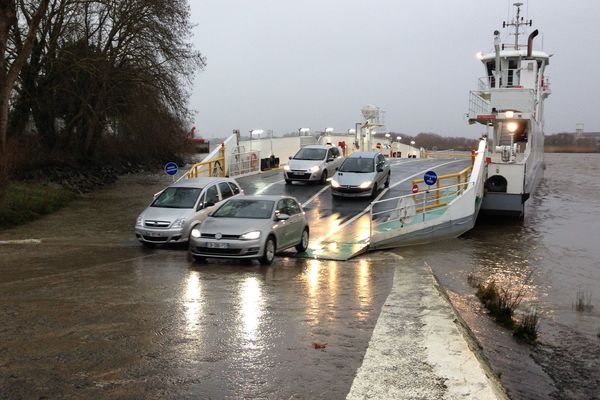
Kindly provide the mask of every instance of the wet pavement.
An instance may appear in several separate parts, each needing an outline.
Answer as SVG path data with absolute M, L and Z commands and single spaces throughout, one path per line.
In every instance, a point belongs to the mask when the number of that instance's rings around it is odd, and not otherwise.
M 40 242 L 5 244 L 0 247 L 0 398 L 220 398 L 333 399 L 346 397 L 361 366 L 382 309 L 394 283 L 400 261 L 394 253 L 376 252 L 346 262 L 279 257 L 268 268 L 255 263 L 216 261 L 200 265 L 189 261 L 185 247 L 166 247 L 148 250 L 139 245 L 132 234 L 136 217 L 156 192 L 169 183 L 163 176 L 133 175 L 122 177 L 117 184 L 82 197 L 67 208 L 33 223 L 0 233 L 0 241 L 35 239 Z M 302 202 L 311 218 L 312 241 L 362 227 L 357 217 L 368 205 L 368 200 L 351 201 L 341 208 L 320 185 L 284 185 L 279 172 L 270 172 L 257 179 L 239 179 L 246 193 L 292 193 Z M 441 163 L 434 160 L 421 160 L 395 166 L 415 173 Z M 409 182 L 402 182 L 393 190 L 410 191 Z M 416 269 L 427 275 L 423 265 L 403 264 Z M 440 394 L 448 392 L 440 385 Z M 446 380 L 440 372 L 437 379 Z

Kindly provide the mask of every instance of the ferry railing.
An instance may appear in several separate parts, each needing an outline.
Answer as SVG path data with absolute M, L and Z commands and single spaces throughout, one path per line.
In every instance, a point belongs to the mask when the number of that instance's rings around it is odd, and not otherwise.
M 442 190 L 456 185 L 448 185 L 442 186 L 442 181 L 456 180 L 458 187 L 456 195 L 460 195 L 464 189 L 463 184 L 468 182 L 472 169 L 472 165 L 471 165 L 456 173 L 449 174 L 438 176 L 436 183 L 435 194 L 435 203 L 434 203 L 425 207 L 433 208 L 443 206 L 441 196 Z M 419 184 L 425 183 L 423 179 L 412 180 L 413 187 L 417 186 L 420 190 Z M 423 191 L 421 189 L 417 194 L 413 195 L 416 202 L 417 200 L 417 195 Z M 473 161 L 475 156 L 472 153 L 471 157 Z M 425 191 L 431 191 L 429 186 Z
M 242 149 L 237 149 L 243 152 L 234 151 L 230 158 L 229 165 L 229 177 L 239 177 L 247 175 L 253 174 L 260 171 L 260 151 L 249 151 L 245 152 L 242 147 Z
M 442 216 L 444 212 L 452 201 L 458 198 L 468 187 L 473 182 L 463 181 L 462 182 L 437 188 L 426 189 L 415 194 L 410 194 L 382 200 L 373 203 L 370 212 L 370 237 L 373 239 L 375 235 L 407 227 L 419 223 L 432 221 Z
M 197 163 L 192 166 L 178 181 L 184 178 L 191 179 L 196 178 L 201 176 L 216 177 L 226 176 L 225 153 L 225 145 L 221 143 L 219 151 L 219 157 L 210 160 Z
M 491 105 L 489 101 L 485 99 L 477 92 L 471 91 L 469 98 L 469 115 L 472 116 L 491 113 Z

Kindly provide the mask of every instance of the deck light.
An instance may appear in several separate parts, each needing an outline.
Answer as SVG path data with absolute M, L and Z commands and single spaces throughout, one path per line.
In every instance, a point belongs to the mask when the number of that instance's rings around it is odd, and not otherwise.
M 513 111 L 510 110 L 505 112 L 505 118 L 509 118 L 509 119 L 514 117 L 514 111 Z
M 325 133 L 332 133 L 334 130 L 334 128 L 330 127 L 329 127 L 325 129 Z
M 515 122 L 512 121 L 507 124 L 507 128 L 510 133 L 515 133 L 518 128 L 518 124 Z

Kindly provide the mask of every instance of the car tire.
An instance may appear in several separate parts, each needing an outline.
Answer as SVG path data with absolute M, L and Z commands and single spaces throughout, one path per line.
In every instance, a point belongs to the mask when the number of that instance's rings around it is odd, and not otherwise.
M 371 198 L 374 199 L 377 197 L 378 190 L 377 183 L 374 183 L 373 188 L 371 194 Z
M 286 179 L 285 180 L 285 184 L 289 184 L 288 185 L 292 184 L 292 180 Z
M 295 246 L 296 250 L 298 253 L 302 253 L 306 251 L 308 247 L 309 239 L 309 233 L 308 228 L 305 227 L 302 233 L 302 235 L 300 243 Z
M 327 182 L 328 174 L 328 173 L 327 169 L 324 169 L 321 176 L 320 182 L 324 184 Z
M 387 178 L 385 182 L 385 188 L 389 188 L 390 184 L 390 175 L 392 174 L 388 173 L 387 176 Z
M 263 254 L 260 258 L 259 260 L 262 265 L 269 265 L 273 262 L 275 255 L 276 249 L 276 245 L 275 240 L 273 236 L 269 236 L 266 241 L 265 244 Z

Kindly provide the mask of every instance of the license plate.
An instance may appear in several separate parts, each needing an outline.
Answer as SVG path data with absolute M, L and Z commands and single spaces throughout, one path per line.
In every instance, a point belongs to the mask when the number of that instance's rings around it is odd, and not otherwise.
M 153 237 L 160 237 L 162 236 L 161 233 L 155 232 L 146 232 L 146 236 Z
M 207 248 L 213 248 L 224 249 L 229 247 L 228 243 L 212 242 L 207 242 L 206 245 Z

